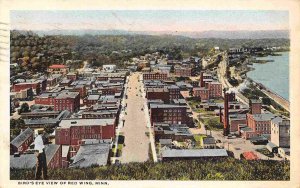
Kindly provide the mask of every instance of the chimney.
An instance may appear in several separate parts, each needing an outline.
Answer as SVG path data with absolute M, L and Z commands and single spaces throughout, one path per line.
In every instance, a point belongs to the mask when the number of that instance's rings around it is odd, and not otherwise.
M 230 94 L 226 93 L 226 89 L 225 88 L 223 89 L 224 95 L 224 120 L 223 125 L 224 123 L 223 135 L 226 136 L 229 134 L 229 117 L 228 106 L 229 100 L 227 99 L 229 99 L 228 95 Z
M 220 123 L 224 122 L 222 120 L 222 109 L 223 108 L 219 107 L 219 116 L 220 120 L 219 118 Z
M 203 71 L 201 71 L 200 76 L 200 87 L 204 87 L 205 85 L 203 79 L 203 73 L 204 75 Z
M 17 153 L 14 153 L 14 157 L 20 157 L 20 153 L 19 152 L 15 152 Z

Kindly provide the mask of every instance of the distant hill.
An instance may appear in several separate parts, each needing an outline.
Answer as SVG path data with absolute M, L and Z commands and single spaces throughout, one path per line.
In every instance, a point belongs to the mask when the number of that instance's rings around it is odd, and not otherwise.
M 143 35 L 163 35 L 167 34 L 168 35 L 183 36 L 193 38 L 209 38 L 232 39 L 251 39 L 274 38 L 282 38 L 289 39 L 289 30 L 266 30 L 248 31 L 244 30 L 240 31 L 218 31 L 214 30 L 198 32 L 188 32 L 166 31 L 137 31 L 115 30 L 34 30 L 33 32 L 39 35 L 134 35 L 138 34 Z M 27 32 L 26 30 L 22 32 Z

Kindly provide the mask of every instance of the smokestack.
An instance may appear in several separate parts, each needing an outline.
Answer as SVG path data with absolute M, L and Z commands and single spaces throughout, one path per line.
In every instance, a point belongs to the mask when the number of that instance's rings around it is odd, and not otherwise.
M 201 71 L 200 76 L 200 87 L 205 87 L 205 85 L 203 79 L 203 73 L 204 75 L 203 71 Z
M 228 106 L 229 100 L 228 100 L 229 98 L 227 92 L 226 94 L 226 90 L 225 88 L 223 89 L 224 95 L 224 123 L 223 121 L 224 126 L 223 131 L 223 135 L 226 136 L 229 134 L 229 121 Z
M 222 117 L 222 109 L 223 108 L 219 107 L 219 120 L 221 124 L 223 122 Z

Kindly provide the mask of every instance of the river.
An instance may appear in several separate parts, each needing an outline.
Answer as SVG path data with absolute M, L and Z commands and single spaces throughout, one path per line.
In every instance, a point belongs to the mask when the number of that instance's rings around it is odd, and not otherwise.
M 256 69 L 247 73 L 247 76 L 256 82 L 258 82 L 262 84 L 284 98 L 288 100 L 289 100 L 289 52 L 281 52 L 282 56 L 269 56 L 256 58 L 259 60 L 274 60 L 273 62 L 269 62 L 264 64 L 262 64 L 255 63 L 251 66 Z

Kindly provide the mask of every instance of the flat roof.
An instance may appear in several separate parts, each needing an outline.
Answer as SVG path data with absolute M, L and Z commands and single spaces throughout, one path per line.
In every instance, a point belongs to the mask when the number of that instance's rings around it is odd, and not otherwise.
M 275 115 L 271 113 L 263 113 L 261 114 L 253 114 L 252 117 L 253 117 L 255 121 L 268 121 L 275 117 Z
M 72 98 L 74 98 L 78 96 L 79 94 L 79 92 L 63 92 L 59 94 L 56 98 L 57 99 Z
M 115 119 L 113 118 L 109 118 L 111 119 L 64 119 L 60 122 L 59 127 L 64 128 L 69 128 L 73 126 L 86 126 L 101 125 L 99 126 L 113 125 L 115 123 Z
M 184 106 L 177 105 L 167 104 L 160 104 L 152 103 L 151 105 L 150 103 L 150 108 L 187 108 Z
M 162 157 L 164 158 L 168 158 L 187 157 L 223 157 L 227 157 L 228 155 L 226 150 L 224 149 L 167 149 L 162 151 Z

